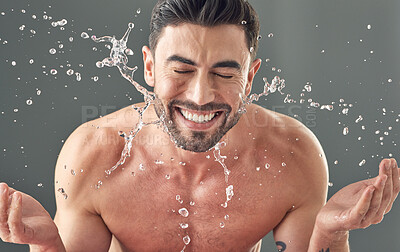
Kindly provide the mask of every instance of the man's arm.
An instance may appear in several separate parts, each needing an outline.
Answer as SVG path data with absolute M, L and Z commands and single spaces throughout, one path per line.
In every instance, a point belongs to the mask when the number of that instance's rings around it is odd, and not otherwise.
M 328 169 L 326 159 L 322 148 L 314 134 L 299 122 L 295 122 L 296 127 L 292 127 L 292 138 L 299 139 L 292 146 L 293 155 L 296 157 L 292 162 L 290 172 L 287 179 L 291 189 L 289 197 L 293 200 L 293 207 L 287 213 L 281 222 L 274 229 L 274 237 L 278 250 L 289 252 L 307 251 L 311 236 L 313 232 L 315 220 L 318 213 L 325 204 L 327 195 L 328 181 Z M 318 251 L 326 251 L 327 247 L 322 244 Z
M 57 208 L 55 219 L 60 235 L 67 251 L 107 251 L 111 242 L 111 234 L 101 217 L 95 208 L 95 199 L 96 191 L 93 187 L 95 179 L 93 176 L 96 172 L 94 161 L 98 159 L 98 148 L 92 128 L 81 126 L 73 132 L 66 142 L 62 149 L 56 165 L 55 178 L 55 189 Z

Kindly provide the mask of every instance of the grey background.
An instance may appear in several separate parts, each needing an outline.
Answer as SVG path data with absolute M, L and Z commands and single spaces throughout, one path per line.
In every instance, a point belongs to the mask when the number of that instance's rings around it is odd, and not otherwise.
M 344 186 L 356 181 L 376 176 L 380 159 L 391 155 L 398 159 L 399 149 L 397 145 L 400 113 L 399 105 L 400 83 L 399 69 L 400 49 L 400 1 L 345 0 L 331 1 L 324 0 L 280 1 L 251 0 L 260 17 L 262 37 L 258 56 L 264 60 L 254 84 L 253 92 L 262 92 L 262 77 L 273 78 L 276 74 L 286 80 L 285 95 L 274 94 L 258 102 L 264 107 L 296 117 L 310 128 L 317 136 L 325 150 L 330 168 L 330 181 L 334 184 L 329 190 L 329 197 Z M 53 185 L 54 166 L 63 142 L 76 127 L 83 122 L 108 113 L 142 100 L 141 95 L 114 69 L 99 69 L 95 67 L 95 62 L 107 56 L 108 50 L 101 44 L 79 37 L 84 30 L 89 34 L 122 36 L 129 22 L 135 22 L 135 27 L 128 44 L 135 54 L 130 57 L 130 65 L 138 65 L 139 69 L 134 78 L 140 83 L 144 83 L 140 48 L 147 42 L 150 13 L 155 1 L 106 1 L 102 0 L 70 1 L 22 1 L 1 0 L 0 8 L 0 40 L 0 180 L 35 197 L 53 216 L 55 212 Z M 397 251 L 400 246 L 398 235 L 400 231 L 400 207 L 397 201 L 392 210 L 381 223 L 364 230 L 351 231 L 350 242 L 352 251 Z M 309 108 L 309 103 L 299 104 L 300 94 L 306 82 L 312 82 L 312 92 L 305 92 L 305 98 L 324 104 L 334 104 L 334 111 Z M 26 246 L 12 245 L 0 242 L 0 251 L 28 251 Z M 273 237 L 269 234 L 264 240 L 263 251 L 275 251 Z M 69 21 L 63 30 L 51 26 L 51 21 L 58 21 L 64 18 Z M 65 72 L 70 68 L 81 73 L 83 79 L 77 82 L 75 75 L 69 76 Z M 283 101 L 287 93 L 298 102 L 289 104 Z M 54 55 L 49 54 L 49 48 L 56 48 L 58 52 Z M 342 132 L 345 125 L 349 128 L 349 134 L 345 136 Z M 359 114 L 363 116 L 363 121 L 354 123 Z M 347 115 L 341 113 L 346 104 L 349 111 Z M 53 20 L 43 20 L 44 12 Z M 55 69 L 59 72 L 52 76 L 49 69 Z M 32 98 L 33 104 L 27 105 L 26 100 Z M 359 167 L 359 162 L 364 159 L 366 164 Z M 22 31 L 18 28 L 23 24 L 27 27 Z M 100 77 L 96 83 L 93 79 L 94 75 Z M 34 64 L 29 64 L 29 59 L 34 59 Z M 71 35 L 75 41 L 68 42 Z M 41 90 L 41 94 L 37 96 L 37 89 Z

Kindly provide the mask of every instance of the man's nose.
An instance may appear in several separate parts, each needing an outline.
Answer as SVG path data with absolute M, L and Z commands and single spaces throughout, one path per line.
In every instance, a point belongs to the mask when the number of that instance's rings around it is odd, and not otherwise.
M 206 73 L 198 73 L 190 82 L 188 88 L 186 98 L 199 105 L 203 105 L 208 103 L 214 101 L 215 95 L 215 89 L 213 83 L 213 82 L 210 78 Z

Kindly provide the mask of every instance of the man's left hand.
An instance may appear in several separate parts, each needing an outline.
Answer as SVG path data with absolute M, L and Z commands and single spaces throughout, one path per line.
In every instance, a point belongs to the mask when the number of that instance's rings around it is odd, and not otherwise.
M 372 224 L 376 224 L 381 222 L 385 214 L 391 210 L 394 201 L 399 193 L 400 185 L 399 169 L 396 160 L 392 158 L 382 160 L 379 166 L 379 175 L 374 178 L 361 181 L 351 184 L 345 187 L 332 196 L 325 206 L 319 212 L 316 223 L 319 229 L 322 230 L 327 237 L 333 237 L 354 229 L 366 228 Z

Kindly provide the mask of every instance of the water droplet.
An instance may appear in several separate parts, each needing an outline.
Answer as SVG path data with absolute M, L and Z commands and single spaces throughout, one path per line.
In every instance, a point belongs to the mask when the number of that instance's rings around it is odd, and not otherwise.
M 373 27 L 369 24 L 367 26 L 368 31 L 369 30 Z
M 322 105 L 321 108 L 321 110 L 325 109 L 329 111 L 332 111 L 333 109 L 333 105 Z
M 349 131 L 348 127 L 344 127 L 346 128 L 343 128 L 343 135 L 347 135 L 349 132 Z
M 36 94 L 39 95 L 41 95 L 41 90 L 37 90 Z
M 102 183 L 103 182 L 99 180 L 95 186 L 96 189 L 99 189 L 101 187 Z
M 50 50 L 49 48 L 49 53 L 53 55 L 56 53 L 56 49 L 55 48 L 51 48 Z
M 287 165 L 286 164 L 285 162 L 282 162 L 282 165 L 283 167 Z
M 97 82 L 99 78 L 98 76 L 94 76 L 93 79 L 94 82 Z
M 52 75 L 56 75 L 57 74 L 57 70 L 55 69 L 51 69 L 50 72 Z
M 160 165 L 160 164 L 164 164 L 164 162 L 160 160 L 155 160 L 154 163 Z
M 139 169 L 140 171 L 144 171 L 145 169 L 144 165 L 141 163 L 139 165 Z
M 71 168 L 71 173 L 74 177 L 76 175 L 75 171 L 72 169 Z
M 29 61 L 29 64 L 33 64 L 34 62 L 33 58 L 32 60 L 31 58 Z
M 170 179 L 170 175 L 168 174 L 164 176 L 166 177 L 165 178 L 169 180 Z
M 72 69 L 68 69 L 66 72 L 67 75 L 70 76 L 74 74 L 74 70 Z
M 67 199 L 68 197 L 68 195 L 66 194 L 64 189 L 62 188 L 58 188 L 58 190 L 56 190 L 64 196 L 64 199 Z
M 81 35 L 82 38 L 84 39 L 88 39 L 89 37 L 89 36 L 86 32 L 82 32 Z
M 125 54 L 129 55 L 131 55 L 129 56 L 134 55 L 134 53 L 131 49 L 127 48 L 126 50 L 125 48 Z
M 12 66 L 16 66 L 16 61 L 12 61 L 11 64 Z
M 362 119 L 363 121 L 363 118 L 360 114 L 359 116 L 355 121 L 355 123 L 357 123 L 361 121 Z
M 69 42 L 73 42 L 74 38 L 73 37 L 69 37 Z
M 186 208 L 182 208 L 178 210 L 179 214 L 184 217 L 188 217 L 189 213 L 187 209 Z
M 312 89 L 311 86 L 307 84 L 307 85 L 304 86 L 304 87 L 307 92 L 311 92 Z
M 190 205 L 193 206 L 195 205 L 195 202 L 194 201 L 190 201 Z
M 65 19 L 61 19 L 63 20 L 58 21 L 58 25 L 63 26 L 67 24 L 67 20 Z
M 190 237 L 187 235 L 183 237 L 183 241 L 185 245 L 188 245 L 190 242 Z
M 359 166 L 361 167 L 362 166 L 366 163 L 366 161 L 364 158 L 363 160 L 359 162 Z
M 76 75 L 76 79 L 77 81 L 81 81 L 81 74 L 78 72 L 76 72 L 75 75 Z
M 269 170 L 268 169 L 270 168 L 270 164 L 268 163 L 265 164 L 265 169 Z
M 29 100 L 26 100 L 26 104 L 28 105 L 32 105 L 32 103 L 33 103 L 31 99 L 27 99 Z
M 25 25 L 21 25 L 19 28 L 19 30 L 23 31 L 25 29 Z
M 225 223 L 224 222 L 220 222 L 220 228 L 224 228 L 225 227 Z
M 141 8 L 138 8 L 136 12 L 138 14 L 142 13 L 141 12 Z
M 188 228 L 188 224 L 186 223 L 181 223 L 179 224 L 182 229 L 184 229 Z
M 101 61 L 97 61 L 96 64 L 97 67 L 100 68 L 104 67 L 104 63 Z
M 241 22 L 242 25 L 246 25 L 247 23 L 248 22 L 244 20 L 242 21 Z
M 17 113 L 19 111 L 16 107 L 13 111 L 13 112 Z
M 38 17 L 36 15 L 32 15 L 32 18 L 35 19 Z
M 249 49 L 251 53 L 254 52 L 254 47 L 250 47 L 250 49 Z

